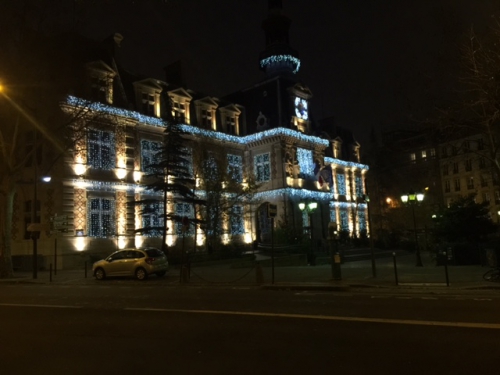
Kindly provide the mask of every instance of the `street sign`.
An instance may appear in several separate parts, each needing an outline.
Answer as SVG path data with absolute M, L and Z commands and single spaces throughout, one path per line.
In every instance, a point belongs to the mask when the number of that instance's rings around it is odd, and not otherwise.
M 277 216 L 277 206 L 276 204 L 272 204 L 268 203 L 268 216 L 269 218 L 273 218 Z

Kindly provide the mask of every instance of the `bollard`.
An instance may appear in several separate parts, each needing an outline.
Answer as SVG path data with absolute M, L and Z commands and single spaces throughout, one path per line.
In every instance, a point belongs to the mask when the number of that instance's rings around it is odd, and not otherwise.
M 445 270 L 446 284 L 448 288 L 450 284 L 449 283 L 448 265 L 448 259 L 447 252 L 445 249 L 444 254 L 445 258 L 444 265 Z
M 392 253 L 393 257 L 394 270 L 395 276 L 395 281 L 397 286 L 399 285 L 398 276 L 397 268 L 396 257 L 396 253 L 394 252 Z
M 49 281 L 52 282 L 52 263 L 50 263 L 49 268 Z
M 341 273 L 341 258 L 339 252 L 336 252 L 334 255 L 334 263 L 333 268 L 334 276 L 334 280 L 342 280 Z
M 256 262 L 256 267 L 255 265 L 256 271 L 256 283 L 259 285 L 264 283 L 264 280 L 262 268 L 259 262 Z
M 84 271 L 85 277 L 86 279 L 87 277 L 87 260 L 86 262 L 85 260 L 84 265 L 85 271 L 84 269 L 85 273 Z

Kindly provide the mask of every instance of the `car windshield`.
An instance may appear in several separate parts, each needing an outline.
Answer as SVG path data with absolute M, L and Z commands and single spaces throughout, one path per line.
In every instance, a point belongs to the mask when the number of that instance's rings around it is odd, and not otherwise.
M 164 255 L 159 249 L 153 248 L 149 248 L 144 250 L 150 258 L 151 257 L 160 257 Z

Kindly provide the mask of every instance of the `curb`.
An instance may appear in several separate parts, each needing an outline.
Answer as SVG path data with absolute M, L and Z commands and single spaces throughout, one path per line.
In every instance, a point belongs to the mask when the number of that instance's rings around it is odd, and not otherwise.
M 289 284 L 267 284 L 265 285 L 261 285 L 260 288 L 266 290 L 287 290 L 310 291 L 341 291 L 343 292 L 351 290 L 349 285 L 311 285 Z

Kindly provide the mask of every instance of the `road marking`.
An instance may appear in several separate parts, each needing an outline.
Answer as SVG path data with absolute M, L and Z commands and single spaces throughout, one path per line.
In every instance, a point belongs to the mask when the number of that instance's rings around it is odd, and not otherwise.
M 82 308 L 81 306 L 77 306 L 57 305 L 47 305 L 27 304 L 8 304 L 0 303 L 0 306 L 17 307 L 32 307 L 51 308 L 61 308 L 78 309 Z
M 339 321 L 378 323 L 427 326 L 435 326 L 450 327 L 469 328 L 500 329 L 500 324 L 490 323 L 455 322 L 437 321 L 410 320 L 398 319 L 371 318 L 357 317 L 332 316 L 318 315 L 291 314 L 277 313 L 246 312 L 236 311 L 201 310 L 169 309 L 144 308 L 126 308 L 123 310 L 134 311 L 165 312 L 203 314 L 226 315 L 260 316 L 267 317 L 276 317 L 302 319 L 326 320 Z

